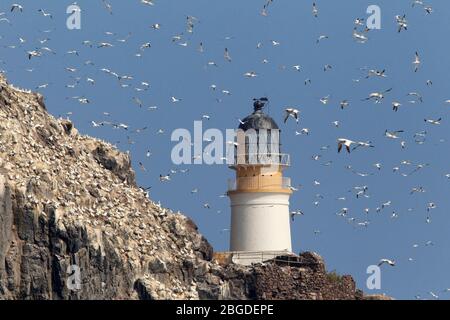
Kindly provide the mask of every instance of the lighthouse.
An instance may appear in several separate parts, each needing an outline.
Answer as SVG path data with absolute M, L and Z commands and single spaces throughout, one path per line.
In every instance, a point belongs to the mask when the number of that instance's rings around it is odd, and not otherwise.
M 292 193 L 290 179 L 283 176 L 283 170 L 290 166 L 290 156 L 280 152 L 280 130 L 275 121 L 262 110 L 267 102 L 267 98 L 254 99 L 254 112 L 241 121 L 237 133 L 237 140 L 234 161 L 230 168 L 235 170 L 235 179 L 230 180 L 227 193 L 230 199 L 231 207 L 230 250 L 233 254 L 233 261 L 243 264 L 250 264 L 254 262 L 259 262 L 292 252 L 290 222 L 289 199 Z

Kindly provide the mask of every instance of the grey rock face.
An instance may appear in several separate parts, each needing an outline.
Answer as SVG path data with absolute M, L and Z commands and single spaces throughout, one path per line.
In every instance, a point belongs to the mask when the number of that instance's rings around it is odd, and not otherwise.
M 130 158 L 126 155 L 117 151 L 109 149 L 107 149 L 102 145 L 98 145 L 96 149 L 92 151 L 94 157 L 103 167 L 117 175 L 120 179 L 125 181 L 129 184 L 135 184 L 135 175 L 131 167 L 131 163 Z

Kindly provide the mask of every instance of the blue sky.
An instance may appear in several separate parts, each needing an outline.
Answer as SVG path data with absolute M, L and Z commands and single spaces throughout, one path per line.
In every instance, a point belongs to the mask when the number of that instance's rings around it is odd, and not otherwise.
M 151 198 L 194 219 L 217 251 L 227 250 L 229 233 L 220 231 L 229 227 L 229 201 L 221 196 L 234 173 L 224 165 L 196 165 L 177 167 L 171 163 L 171 132 L 179 127 L 193 131 L 194 122 L 207 113 L 211 118 L 203 122 L 204 128 L 236 128 L 238 121 L 252 111 L 251 98 L 268 96 L 271 102 L 268 111 L 282 129 L 283 151 L 291 154 L 292 166 L 286 173 L 300 189 L 291 197 L 291 210 L 300 209 L 306 214 L 292 224 L 293 244 L 295 252 L 312 250 L 322 254 L 330 270 L 353 275 L 359 287 L 369 293 L 385 293 L 400 299 L 431 298 L 430 290 L 446 300 L 450 295 L 442 291 L 450 286 L 449 226 L 450 182 L 444 175 L 450 172 L 448 134 L 449 92 L 449 45 L 446 39 L 450 26 L 450 2 L 442 0 L 430 2 L 435 12 L 427 16 L 422 7 L 411 8 L 412 1 L 344 1 L 318 0 L 319 18 L 312 16 L 312 1 L 276 1 L 270 5 L 267 18 L 259 14 L 265 1 L 156 1 L 154 6 L 142 5 L 139 0 L 128 1 L 108 0 L 114 10 L 111 15 L 100 0 L 78 1 L 82 11 L 82 29 L 70 31 L 66 27 L 66 9 L 70 1 L 40 1 L 20 0 L 25 12 L 9 12 L 12 1 L 2 1 L 0 9 L 12 23 L 0 22 L 0 59 L 10 81 L 18 86 L 33 89 L 47 82 L 49 87 L 37 90 L 45 94 L 48 109 L 54 116 L 70 116 L 81 133 L 104 139 L 131 153 L 139 185 L 152 187 Z M 366 9 L 371 3 L 381 7 L 381 30 L 370 30 L 367 44 L 356 43 L 351 37 L 355 18 L 367 18 Z M 365 287 L 367 266 L 378 263 L 381 258 L 395 259 L 397 266 L 382 266 L 382 290 L 369 292 Z M 361 148 L 349 154 L 336 152 L 336 138 L 373 142 L 375 148 Z M 282 125 L 283 111 L 286 106 L 295 106 L 302 112 L 299 125 L 292 121 Z M 379 105 L 363 100 L 369 93 L 394 88 Z M 107 126 L 94 128 L 90 122 L 110 121 L 129 124 L 128 132 Z M 123 89 L 115 78 L 100 71 L 103 67 L 132 78 Z M 46 53 L 41 57 L 28 60 L 26 52 L 44 46 L 51 48 L 56 54 Z M 394 15 L 404 15 L 408 18 L 408 30 L 398 33 Z M 159 183 L 159 176 L 172 170 L 189 168 L 189 172 L 173 174 L 171 182 Z M 363 68 L 386 70 L 387 78 L 367 78 Z M 356 198 L 352 187 L 367 185 L 369 198 Z M 198 17 L 192 34 L 185 33 L 187 15 Z M 384 137 L 385 130 L 405 130 L 398 141 Z M 407 92 L 421 92 L 423 103 L 410 104 Z M 415 74 L 412 64 L 415 51 L 419 52 L 423 64 Z M 425 144 L 414 143 L 414 133 L 427 131 Z M 430 164 L 412 175 L 402 176 L 413 171 L 417 164 Z M 423 120 L 441 118 L 443 124 L 434 126 Z M 349 164 L 358 172 L 370 173 L 362 178 L 346 168 Z M 113 48 L 96 48 L 99 42 L 112 42 Z M 344 110 L 339 109 L 339 101 L 350 100 L 350 106 Z M 348 217 L 344 218 L 335 214 L 345 207 L 349 209 Z M 258 73 L 256 78 L 248 79 L 242 75 L 250 70 Z M 391 107 L 392 100 L 403 104 L 395 114 Z M 311 134 L 296 136 L 295 131 L 307 127 Z M 427 192 L 410 194 L 411 188 L 422 186 Z M 90 104 L 80 104 L 73 96 L 89 98 Z M 138 92 L 142 81 L 150 83 L 149 90 Z M 39 7 L 51 13 L 53 20 L 38 13 Z M 224 48 L 229 50 L 233 62 L 224 61 Z M 377 214 L 376 208 L 388 201 L 393 203 Z M 322 105 L 318 99 L 330 95 L 330 104 Z M 183 40 L 172 43 L 172 36 L 183 33 Z M 137 96 L 145 105 L 141 109 L 132 100 Z M 75 84 L 74 76 L 81 79 L 75 88 L 66 88 L 67 84 Z M 81 45 L 86 39 L 94 42 L 93 48 Z M 151 48 L 140 51 L 140 45 L 151 42 Z M 437 208 L 427 212 L 427 204 L 434 202 Z M 149 28 L 154 22 L 161 25 L 160 31 Z M 316 44 L 316 40 L 321 34 L 330 37 Z M 369 227 L 360 227 L 355 224 L 369 220 Z M 171 95 L 183 99 L 177 103 L 170 102 Z M 332 70 L 323 72 L 324 64 L 332 64 Z M 71 50 L 79 50 L 79 56 L 65 54 Z M 203 53 L 197 51 L 200 41 L 205 49 Z M 75 73 L 66 72 L 66 67 L 77 68 Z M 87 77 L 95 79 L 95 86 L 87 82 Z M 301 72 L 292 69 L 293 65 L 301 65 Z M 404 160 L 410 160 L 412 165 L 399 165 Z M 130 132 L 143 127 L 148 127 L 140 133 Z M 381 171 L 375 168 L 374 163 L 382 163 Z M 341 123 L 338 129 L 331 123 L 337 120 Z M 406 148 L 400 148 L 400 140 L 406 141 Z M 147 171 L 139 169 L 138 162 L 143 163 Z M 116 41 L 130 35 L 126 43 Z M 312 79 L 310 85 L 303 85 L 306 78 Z M 211 209 L 204 209 L 203 203 L 210 203 Z M 311 158 L 316 155 L 322 155 L 318 162 Z M 229 90 L 231 95 L 222 94 L 221 90 Z M 214 91 L 209 88 L 213 83 L 218 88 Z M 95 65 L 84 65 L 90 59 Z M 218 66 L 207 66 L 213 60 Z M 21 45 L 19 36 L 27 41 Z M 271 40 L 281 44 L 273 47 Z M 42 44 L 37 40 L 51 39 Z M 322 165 L 332 160 L 330 167 Z M 195 187 L 199 193 L 190 194 Z M 432 79 L 432 87 L 425 83 Z

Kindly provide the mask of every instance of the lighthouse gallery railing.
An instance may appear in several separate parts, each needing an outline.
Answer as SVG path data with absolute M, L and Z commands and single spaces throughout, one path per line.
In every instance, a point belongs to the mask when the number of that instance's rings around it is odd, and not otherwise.
M 251 153 L 249 154 L 236 154 L 234 157 L 234 166 L 239 165 L 271 165 L 290 166 L 290 155 L 282 153 Z

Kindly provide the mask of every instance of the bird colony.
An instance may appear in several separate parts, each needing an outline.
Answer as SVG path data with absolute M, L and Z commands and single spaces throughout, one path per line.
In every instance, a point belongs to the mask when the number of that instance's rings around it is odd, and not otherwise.
M 414 49 L 407 45 L 396 51 L 379 40 L 384 36 L 395 37 L 395 42 L 404 41 L 429 23 L 447 19 L 427 1 L 414 0 L 395 5 L 396 14 L 382 6 L 382 30 L 369 29 L 365 8 L 358 9 L 359 14 L 338 23 L 349 29 L 344 41 L 323 18 L 331 19 L 326 0 L 297 4 L 317 28 L 302 30 L 300 53 L 311 51 L 321 57 L 330 52 L 324 61 L 301 61 L 291 51 L 299 30 L 293 30 L 293 37 L 278 39 L 275 32 L 261 32 L 246 54 L 235 44 L 240 34 L 215 34 L 206 39 L 197 36 L 215 25 L 205 24 L 206 17 L 187 12 L 176 26 L 165 23 L 163 17 L 152 16 L 139 36 L 123 27 L 105 31 L 99 36 L 84 39 L 63 50 L 53 41 L 55 14 L 45 8 L 31 9 L 25 4 L 0 5 L 0 41 L 4 50 L 21 56 L 30 78 L 42 71 L 41 64 L 61 57 L 64 65 L 55 67 L 69 80 L 63 84 L 47 79 L 34 87 L 48 96 L 58 93 L 72 109 L 62 116 L 73 119 L 80 113 L 84 122 L 77 126 L 103 137 L 124 150 L 131 150 L 136 168 L 146 185 L 142 188 L 126 185 L 125 177 L 103 171 L 92 153 L 96 150 L 97 158 L 114 151 L 112 145 L 102 141 L 94 141 L 76 133 L 67 120 L 46 119 L 40 112 L 33 93 L 18 94 L 18 89 L 8 91 L 9 98 L 21 106 L 21 110 L 9 110 L 4 102 L 0 109 L 1 164 L 10 172 L 9 180 L 19 188 L 39 190 L 39 185 L 46 186 L 46 190 L 30 193 L 28 201 L 39 207 L 48 200 L 67 209 L 64 218 L 98 226 L 113 234 L 118 226 L 133 225 L 139 228 L 129 236 L 129 244 L 122 246 L 123 254 L 136 251 L 157 254 L 165 231 L 152 229 L 152 219 L 161 219 L 165 212 L 154 203 L 145 200 L 150 189 L 161 196 L 166 192 L 172 201 L 173 190 L 180 194 L 180 201 L 192 204 L 201 228 L 215 235 L 213 240 L 223 246 L 228 235 L 228 218 L 222 218 L 229 208 L 222 190 L 214 196 L 204 194 L 206 189 L 216 190 L 217 186 L 206 186 L 198 182 L 206 179 L 190 168 L 175 168 L 159 150 L 167 142 L 172 118 L 186 118 L 185 127 L 191 127 L 194 119 L 220 126 L 225 119 L 238 120 L 229 125 L 235 128 L 249 112 L 251 97 L 239 92 L 240 79 L 255 92 L 254 83 L 263 84 L 267 73 L 290 79 L 299 95 L 285 94 L 283 83 L 274 82 L 256 94 L 269 96 L 270 115 L 281 125 L 284 147 L 294 160 L 290 174 L 299 184 L 291 186 L 295 193 L 291 203 L 293 228 L 305 222 L 301 236 L 316 239 L 327 236 L 322 224 L 315 228 L 315 215 L 327 216 L 326 222 L 338 220 L 351 230 L 367 232 L 378 223 L 417 220 L 426 228 L 433 224 L 435 218 L 442 221 L 440 202 L 445 200 L 429 191 L 435 181 L 444 184 L 450 180 L 450 168 L 437 165 L 438 153 L 448 149 L 442 127 L 448 128 L 447 115 L 450 99 L 429 70 L 433 62 L 426 42 L 414 41 Z M 367 263 L 378 264 L 382 269 L 395 270 L 415 261 L 419 249 L 428 250 L 437 244 L 430 238 L 420 238 L 408 247 L 389 252 L 389 256 L 379 253 L 373 255 Z M 172 71 L 165 75 L 127 70 L 128 63 L 143 68 L 155 58 L 151 55 L 165 45 L 188 62 L 168 61 Z M 356 52 L 363 56 L 364 47 L 375 52 L 390 51 L 391 57 L 356 66 L 347 58 L 335 58 L 334 48 L 348 48 L 350 58 Z M 35 31 L 37 38 L 16 33 L 13 40 L 1 37 L 14 32 L 16 20 L 30 11 L 46 25 Z M 254 6 L 254 18 L 270 27 L 271 17 L 283 11 L 283 1 L 266 0 Z M 188 73 L 186 80 L 200 89 L 192 95 L 171 83 L 180 76 L 186 66 L 199 62 L 198 73 Z M 113 98 L 126 97 L 123 109 L 108 110 L 95 91 L 108 92 Z M 115 7 L 124 5 L 110 0 L 97 0 L 107 18 L 112 19 L 125 13 L 116 11 Z M 164 5 L 164 1 L 132 0 L 129 5 L 150 11 Z M 126 56 L 115 62 L 107 56 L 127 47 Z M 0 61 L 4 72 L 12 76 L 17 68 L 6 61 Z M 211 103 L 204 108 L 198 105 L 195 96 L 207 97 Z M 422 292 L 421 298 L 436 298 L 438 288 L 429 288 L 433 294 Z M 133 206 L 137 210 L 124 221 L 126 205 Z M 377 195 L 392 186 L 399 186 L 387 197 Z M 166 84 L 166 91 L 151 91 L 160 81 Z M 338 81 L 349 85 L 341 91 L 332 89 Z M 412 252 L 407 258 L 394 256 L 412 247 Z M 149 119 L 149 125 L 132 123 L 137 119 Z M 52 178 L 60 173 L 68 175 L 57 182 Z M 58 194 L 61 184 L 70 192 Z M 182 248 L 180 254 L 192 254 L 189 248 Z M 220 219 L 201 217 L 206 212 Z M 105 200 L 107 194 L 115 196 L 113 202 Z M 373 131 L 375 121 L 384 126 Z M 142 214 L 150 210 L 156 214 L 148 216 Z M 128 114 L 140 112 L 133 120 Z M 148 145 L 149 136 L 156 143 Z
M 195 260 L 197 256 L 194 245 L 200 241 L 201 236 L 187 228 L 188 219 L 180 214 L 173 212 L 150 200 L 146 191 L 135 185 L 133 172 L 128 155 L 120 153 L 109 143 L 79 134 L 70 121 L 52 118 L 46 111 L 43 96 L 8 85 L 4 77 L 0 75 L 0 175 L 16 196 L 23 195 L 23 206 L 37 213 L 40 219 L 49 219 L 45 211 L 50 207 L 55 209 L 58 228 L 63 230 L 72 225 L 82 226 L 96 234 L 95 229 L 106 237 L 114 239 L 116 253 L 133 267 L 137 273 L 145 274 L 150 260 L 177 264 L 190 258 Z M 148 275 L 147 281 L 155 291 L 154 296 L 171 299 L 180 298 L 199 298 L 194 285 L 187 287 L 175 276 L 163 285 Z M 174 227 L 179 235 L 173 232 Z

